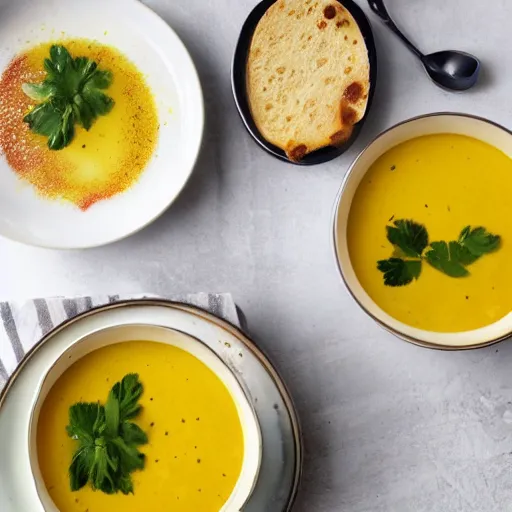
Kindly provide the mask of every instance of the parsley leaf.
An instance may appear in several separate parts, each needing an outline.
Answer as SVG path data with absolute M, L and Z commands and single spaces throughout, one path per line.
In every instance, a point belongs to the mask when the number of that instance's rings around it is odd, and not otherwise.
M 105 434 L 110 437 L 116 437 L 119 431 L 120 416 L 119 402 L 112 389 L 108 397 L 105 407 Z
M 48 82 L 44 82 L 40 84 L 34 84 L 26 83 L 22 84 L 22 89 L 25 94 L 31 99 L 35 101 L 44 102 L 54 95 L 56 91 L 54 84 Z
M 59 150 L 69 145 L 74 137 L 76 123 L 80 124 L 84 129 L 89 130 L 96 119 L 100 116 L 108 114 L 114 105 L 114 101 L 102 91 L 110 86 L 112 82 L 112 72 L 98 69 L 96 62 L 84 57 L 73 58 L 65 47 L 60 45 L 53 45 L 50 49 L 50 58 L 45 59 L 44 65 L 47 75 L 41 84 L 26 83 L 22 85 L 22 90 L 29 98 L 40 103 L 30 110 L 23 119 L 34 133 L 48 137 L 48 147 L 53 150 Z
M 89 483 L 93 489 L 97 489 L 108 494 L 120 492 L 127 494 L 133 492 L 132 471 L 144 469 L 145 455 L 138 450 L 138 446 L 147 444 L 148 438 L 144 431 L 136 424 L 127 420 L 137 417 L 142 407 L 137 403 L 144 390 L 137 374 L 128 374 L 111 389 L 105 406 L 98 403 L 77 403 L 69 408 L 69 424 L 66 428 L 68 435 L 80 443 L 73 456 L 69 470 L 70 487 L 73 492 Z
M 139 413 L 141 408 L 139 404 L 137 403 L 143 391 L 142 384 L 139 382 L 137 374 L 127 374 L 120 383 L 116 383 L 112 389 L 112 394 L 119 400 L 120 420 L 122 421 L 136 417 Z
M 86 485 L 89 479 L 89 469 L 92 465 L 94 456 L 94 445 L 83 445 L 74 453 L 71 465 L 69 469 L 70 483 L 70 487 L 72 491 L 77 491 Z
M 55 132 L 59 130 L 62 118 L 62 114 L 53 103 L 42 103 L 36 106 L 25 116 L 24 121 L 28 123 L 31 130 L 35 133 L 49 137 Z
M 101 434 L 101 428 L 105 421 L 105 414 L 104 407 L 98 403 L 89 403 L 79 402 L 70 407 L 69 412 L 69 424 L 66 428 L 68 435 L 82 444 L 93 444 L 95 438 Z
M 448 245 L 445 241 L 431 242 L 431 249 L 426 253 L 425 258 L 430 265 L 451 277 L 463 277 L 468 275 L 469 273 L 462 263 L 458 260 L 459 251 L 457 242 L 452 241 Z
M 501 237 L 498 235 L 494 235 L 490 233 L 483 227 L 478 227 L 471 229 L 471 227 L 467 225 L 462 231 L 459 237 L 459 243 L 471 253 L 476 258 L 488 253 L 495 251 L 499 248 L 501 241 Z
M 89 480 L 93 489 L 100 490 L 105 493 L 110 494 L 117 492 L 116 477 L 116 473 L 119 468 L 118 461 L 113 454 L 108 442 L 105 438 L 98 438 L 95 443 L 93 455 L 89 469 Z
M 450 244 L 450 250 L 453 260 L 458 262 L 465 266 L 467 266 L 475 262 L 479 257 L 472 254 L 466 247 L 462 245 L 458 242 L 452 241 Z
M 124 421 L 120 426 L 120 435 L 127 443 L 135 445 L 143 445 L 148 443 L 148 438 L 145 432 L 136 424 L 128 421 Z
M 387 226 L 387 237 L 390 243 L 398 247 L 406 257 L 420 257 L 425 249 L 428 245 L 428 234 L 426 228 L 422 225 L 411 220 L 395 220 L 394 226 Z
M 132 480 L 130 476 L 121 476 L 118 482 L 119 488 L 119 489 L 122 493 L 126 495 L 134 492 L 133 489 L 133 484 Z
M 74 136 L 74 126 L 75 120 L 73 110 L 71 106 L 67 105 L 64 110 L 59 112 L 60 118 L 58 125 L 54 129 L 48 136 L 48 146 L 50 149 L 57 150 L 69 145 Z
M 378 261 L 377 266 L 378 270 L 384 273 L 384 284 L 388 286 L 393 286 L 393 287 L 406 285 L 412 282 L 413 280 L 418 278 L 421 272 L 421 261 L 417 260 L 404 260 L 401 258 L 395 258 L 393 257 L 386 260 L 382 260 Z
M 112 442 L 118 453 L 120 464 L 123 469 L 123 473 L 129 473 L 137 469 L 144 469 L 145 458 L 144 454 L 139 451 L 136 446 L 126 443 L 122 437 L 118 436 L 113 439 Z

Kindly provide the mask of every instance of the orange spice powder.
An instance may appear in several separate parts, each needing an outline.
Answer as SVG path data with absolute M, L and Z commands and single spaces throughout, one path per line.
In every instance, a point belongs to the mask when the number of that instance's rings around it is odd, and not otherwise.
M 44 77 L 43 62 L 49 51 L 50 43 L 36 47 L 13 59 L 0 78 L 0 149 L 12 169 L 21 179 L 30 183 L 44 198 L 70 201 L 83 210 L 102 200 L 107 199 L 126 190 L 137 181 L 153 154 L 158 136 L 158 118 L 153 97 L 141 74 L 134 65 L 115 49 L 87 40 L 61 41 L 73 56 L 86 56 L 96 61 L 101 69 L 109 69 L 115 77 L 112 86 L 106 91 L 116 102 L 111 113 L 98 119 L 88 132 L 77 126 L 75 137 L 70 146 L 60 151 L 50 151 L 46 145 L 46 138 L 32 133 L 23 121 L 24 116 L 31 106 L 31 100 L 25 96 L 21 88 L 23 82 L 40 82 Z

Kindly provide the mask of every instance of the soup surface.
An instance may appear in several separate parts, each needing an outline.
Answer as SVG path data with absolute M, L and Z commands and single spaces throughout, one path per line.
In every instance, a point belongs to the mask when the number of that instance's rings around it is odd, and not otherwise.
M 240 475 L 244 450 L 242 429 L 236 407 L 228 390 L 213 372 L 195 357 L 178 348 L 161 343 L 142 341 L 133 341 L 112 345 L 96 350 L 75 363 L 61 376 L 51 390 L 42 407 L 37 434 L 39 464 L 49 493 L 61 512 L 96 512 L 111 511 L 134 512 L 146 511 L 203 512 L 218 512 L 231 493 Z M 134 495 L 109 495 L 93 490 L 88 486 L 76 492 L 70 492 L 68 470 L 76 444 L 66 433 L 69 406 L 79 401 L 104 401 L 114 383 L 130 372 L 137 372 L 144 387 L 141 403 L 144 409 L 135 422 L 148 434 L 150 444 L 140 447 L 146 455 L 145 470 L 133 472 Z
M 351 261 L 360 283 L 373 300 L 387 313 L 402 322 L 423 329 L 441 332 L 457 332 L 479 328 L 499 320 L 512 310 L 512 264 L 512 201 L 512 160 L 496 148 L 472 138 L 449 134 L 440 134 L 416 138 L 394 147 L 379 158 L 370 168 L 357 189 L 349 214 L 347 235 Z M 458 278 L 449 277 L 423 261 L 420 276 L 409 285 L 397 287 L 385 286 L 382 273 L 377 268 L 377 261 L 392 257 L 393 247 L 386 237 L 386 226 L 391 225 L 394 219 L 411 219 L 427 227 L 430 241 L 456 240 L 465 226 L 483 226 L 490 232 L 501 236 L 501 248 L 482 257 L 468 267 L 470 275 Z
M 68 200 L 84 210 L 100 200 L 109 198 L 129 188 L 140 176 L 154 151 L 158 134 L 158 120 L 155 103 L 152 94 L 141 73 L 126 57 L 114 48 L 92 41 L 79 39 L 58 41 L 37 46 L 28 50 L 14 59 L 2 75 L 0 82 L 0 147 L 12 169 L 24 180 L 29 182 L 39 194 L 47 198 Z M 29 108 L 36 103 L 22 92 L 22 83 L 40 83 L 45 77 L 43 65 L 53 43 L 65 46 L 73 57 L 87 57 L 95 61 L 100 69 L 112 71 L 113 83 L 104 91 L 116 102 L 111 111 L 94 122 L 89 131 L 77 126 L 74 138 L 69 146 L 59 151 L 52 151 L 47 148 L 47 139 L 43 136 L 32 133 L 23 119 Z

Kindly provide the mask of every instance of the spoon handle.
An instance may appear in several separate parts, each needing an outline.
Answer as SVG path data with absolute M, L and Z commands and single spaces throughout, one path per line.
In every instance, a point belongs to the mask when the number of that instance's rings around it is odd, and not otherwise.
M 384 4 L 383 0 L 368 0 L 370 7 L 374 13 L 378 15 L 391 30 L 398 36 L 415 55 L 421 59 L 423 58 L 423 54 L 410 42 L 400 30 L 394 22 L 390 16 Z

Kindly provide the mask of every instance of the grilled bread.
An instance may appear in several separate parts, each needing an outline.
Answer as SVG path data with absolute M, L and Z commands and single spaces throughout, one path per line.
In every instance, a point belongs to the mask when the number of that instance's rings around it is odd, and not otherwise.
M 369 59 L 363 36 L 354 18 L 337 0 L 277 0 L 267 11 L 258 23 L 251 43 L 247 65 L 247 91 L 252 115 L 258 129 L 265 139 L 285 151 L 290 160 L 298 161 L 308 153 L 329 145 L 342 145 L 350 136 L 354 126 L 365 114 L 369 89 Z

